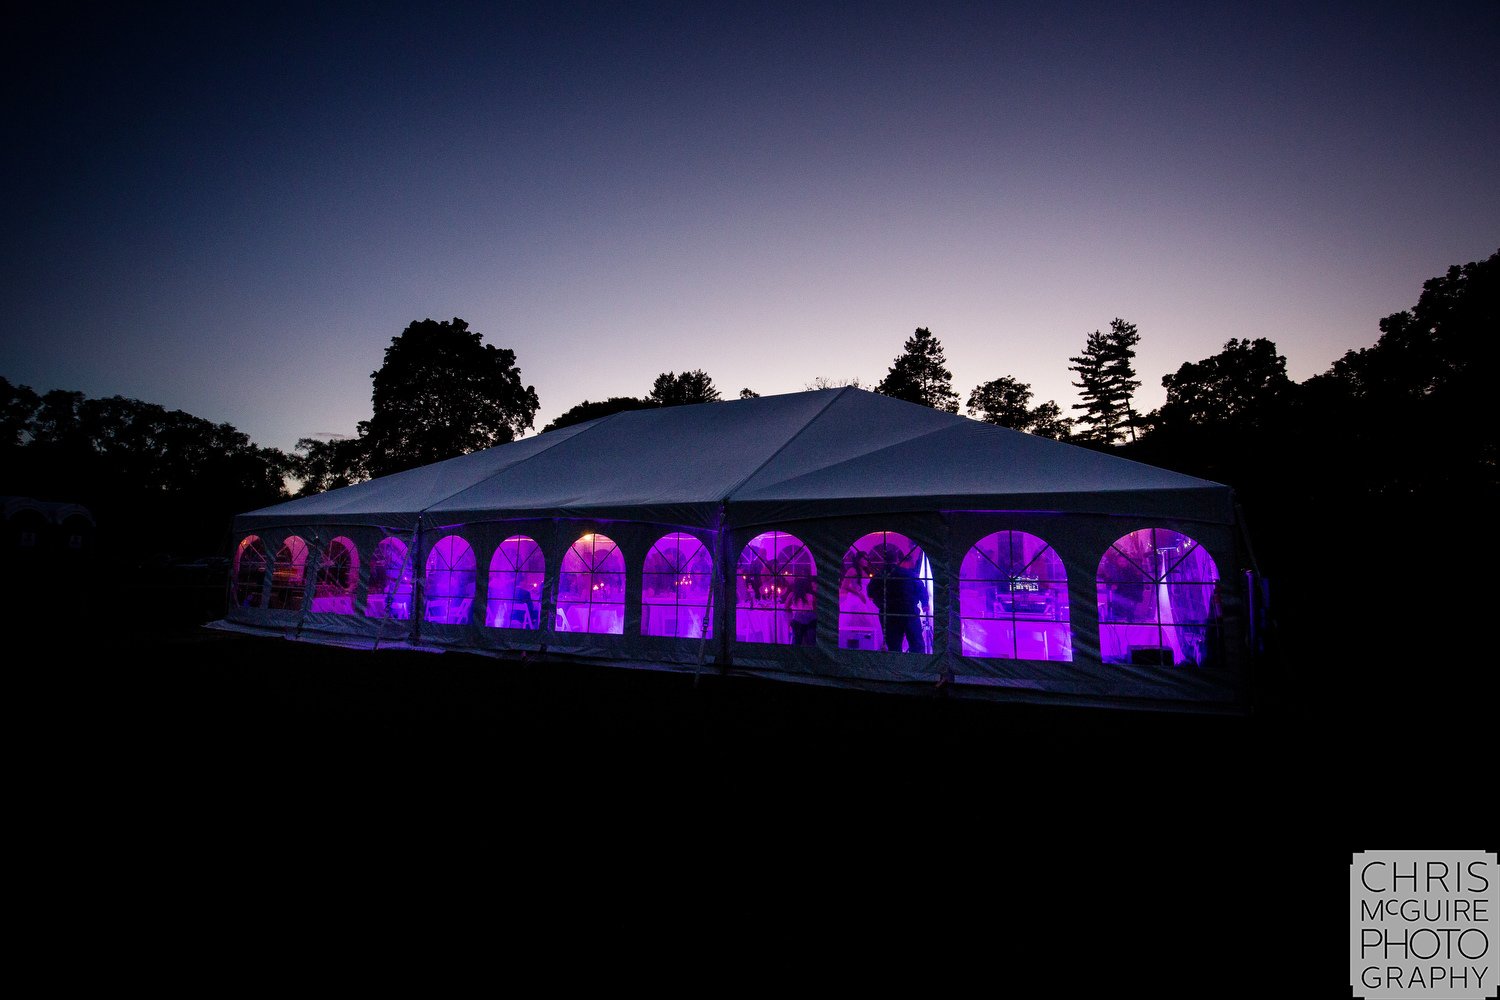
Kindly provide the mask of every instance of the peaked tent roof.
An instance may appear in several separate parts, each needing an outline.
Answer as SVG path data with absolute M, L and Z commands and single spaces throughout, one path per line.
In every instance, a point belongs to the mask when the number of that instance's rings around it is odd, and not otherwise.
M 423 520 L 440 524 L 501 517 L 612 517 L 706 526 L 716 523 L 723 509 L 731 523 L 889 511 L 949 509 L 1030 510 L 1158 516 L 1223 523 L 1232 521 L 1232 500 L 1226 486 L 852 388 L 678 407 L 624 412 L 472 454 L 241 515 L 238 528 L 281 523 L 376 523 L 398 529 Z

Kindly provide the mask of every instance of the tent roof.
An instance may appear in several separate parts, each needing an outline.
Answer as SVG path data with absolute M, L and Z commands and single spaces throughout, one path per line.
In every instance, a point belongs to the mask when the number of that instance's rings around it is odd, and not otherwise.
M 1152 515 L 1223 522 L 1231 520 L 1230 489 L 1222 485 L 851 388 L 677 407 L 624 412 L 472 454 L 241 515 L 239 524 L 377 521 L 395 528 L 414 522 L 419 513 L 431 524 L 497 517 L 566 516 L 625 517 L 690 525 L 714 523 L 722 504 L 733 522 L 898 510 L 1005 509 Z

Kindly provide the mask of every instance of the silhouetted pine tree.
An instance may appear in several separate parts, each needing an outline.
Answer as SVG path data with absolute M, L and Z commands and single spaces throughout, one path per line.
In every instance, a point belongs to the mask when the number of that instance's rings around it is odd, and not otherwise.
M 1083 353 L 1070 359 L 1070 370 L 1078 374 L 1079 380 L 1072 383 L 1079 390 L 1083 402 L 1073 405 L 1072 409 L 1084 411 L 1082 419 L 1090 428 L 1083 437 L 1105 444 L 1113 444 L 1124 437 L 1127 428 L 1133 440 L 1138 419 L 1131 406 L 1131 397 L 1140 384 L 1133 366 L 1135 347 L 1140 338 L 1135 325 L 1117 318 L 1112 321 L 1108 334 L 1097 330 L 1088 335 Z
M 945 365 L 945 357 L 940 343 L 928 328 L 917 328 L 913 336 L 906 340 L 903 351 L 896 359 L 885 377 L 875 388 L 876 392 L 951 413 L 958 413 L 959 397 L 952 387 L 952 373 Z

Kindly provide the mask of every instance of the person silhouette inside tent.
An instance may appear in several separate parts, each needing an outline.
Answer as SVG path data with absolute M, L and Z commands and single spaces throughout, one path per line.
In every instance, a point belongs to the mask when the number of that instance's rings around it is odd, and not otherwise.
M 784 606 L 790 614 L 789 623 L 792 645 L 815 645 L 816 621 L 815 599 L 816 595 L 815 581 L 810 577 L 798 576 L 793 578 L 787 588 L 782 600 Z
M 903 554 L 893 546 L 885 546 L 884 555 L 867 587 L 867 595 L 879 611 L 886 650 L 901 653 L 904 638 L 907 652 L 926 652 L 921 617 L 929 611 L 926 589 L 916 572 L 914 551 Z

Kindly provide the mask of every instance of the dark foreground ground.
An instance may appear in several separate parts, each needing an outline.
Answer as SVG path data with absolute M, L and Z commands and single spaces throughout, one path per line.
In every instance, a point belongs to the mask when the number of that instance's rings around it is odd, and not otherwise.
M 116 702 L 105 710 L 140 751 L 189 774 L 222 766 L 260 770 L 298 783 L 320 761 L 369 759 L 416 779 L 484 773 L 488 783 L 589 781 L 630 774 L 643 784 L 675 781 L 734 782 L 778 794 L 844 789 L 908 794 L 973 782 L 974 792 L 1012 797 L 1065 778 L 1095 796 L 1124 801 L 1169 784 L 1225 808 L 1276 769 L 1275 748 L 1286 735 L 1284 720 L 984 703 L 926 692 L 911 696 L 856 692 L 706 672 L 696 675 L 393 650 L 362 651 L 187 628 L 160 635 L 110 639 L 111 658 L 133 666 L 113 678 Z
M 113 630 L 60 637 L 37 663 L 71 664 L 79 703 L 92 705 L 90 729 L 122 761 L 135 761 L 157 778 L 211 787 L 233 777 L 294 792 L 364 785 L 461 788 L 466 799 L 497 803 L 534 793 L 740 800 L 828 802 L 849 795 L 875 809 L 932 797 L 942 805 L 993 809 L 988 826 L 1071 822 L 1078 837 L 1155 830 L 1168 837 L 1185 830 L 1226 840 L 1268 832 L 1330 844 L 1382 832 L 1404 835 L 1416 801 L 1460 801 L 1489 740 L 1492 683 L 1452 691 L 1428 664 L 1391 665 L 1369 660 L 1336 669 L 1276 662 L 1264 668 L 1257 711 L 1239 717 L 974 702 L 928 694 L 908 696 L 847 691 L 717 674 L 692 675 L 389 650 L 370 652 L 222 633 L 186 623 L 148 633 Z
M 481 892 L 563 921 L 603 905 L 628 925 L 638 902 L 701 893 L 685 920 L 737 900 L 730 922 L 746 921 L 750 902 L 804 928 L 857 928 L 943 951 L 956 938 L 999 955 L 1038 954 L 1058 969 L 1157 969 L 1156 980 L 1135 980 L 1156 995 L 1246 995 L 1204 986 L 1206 976 L 1231 975 L 1253 995 L 1283 995 L 1290 963 L 1307 962 L 1297 993 L 1346 995 L 1347 878 L 1351 852 L 1377 846 L 1472 844 L 1495 785 L 1487 687 L 1455 699 L 1428 682 L 1395 688 L 1407 665 L 1366 660 L 1330 671 L 1278 664 L 1266 674 L 1268 692 L 1256 714 L 1232 717 L 1014 705 L 852 692 L 734 677 L 685 675 L 394 651 L 365 652 L 225 634 L 184 623 L 147 634 L 124 627 L 58 635 L 26 656 L 24 675 L 48 676 L 30 773 L 65 820 L 60 837 L 138 891 L 214 893 L 226 874 L 271 886 L 280 906 L 348 879 L 379 898 L 415 876 L 421 891 Z M 1083 984 L 1067 977 L 1030 995 L 1071 995 Z M 1086 955 L 1064 942 L 1094 934 Z

